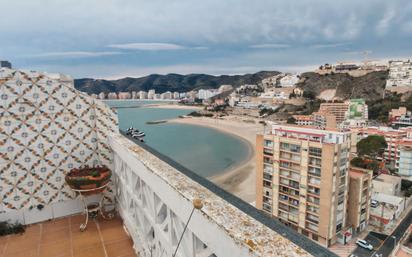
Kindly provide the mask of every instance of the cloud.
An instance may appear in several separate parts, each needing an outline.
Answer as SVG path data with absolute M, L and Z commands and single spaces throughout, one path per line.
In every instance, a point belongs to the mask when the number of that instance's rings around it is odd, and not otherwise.
M 319 49 L 332 48 L 336 48 L 348 45 L 348 43 L 326 43 L 324 44 L 317 44 L 311 45 L 312 48 Z
M 107 56 L 123 54 L 121 52 L 109 51 L 96 52 L 82 51 L 65 51 L 63 52 L 49 52 L 37 54 L 29 55 L 29 57 L 59 57 L 78 58 L 96 57 Z
M 113 48 L 127 50 L 133 50 L 152 51 L 156 51 L 173 50 L 177 50 L 186 49 L 186 47 L 181 45 L 176 44 L 164 43 L 129 43 L 125 44 L 114 44 L 108 45 L 108 47 Z
M 275 49 L 288 48 L 291 46 L 287 44 L 253 44 L 255 45 L 250 45 L 249 48 L 258 49 Z
M 380 19 L 376 27 L 376 31 L 378 35 L 382 36 L 382 35 L 386 34 L 386 33 L 391 25 L 391 24 L 396 16 L 396 12 L 392 9 L 388 9 L 383 16 L 382 19 Z

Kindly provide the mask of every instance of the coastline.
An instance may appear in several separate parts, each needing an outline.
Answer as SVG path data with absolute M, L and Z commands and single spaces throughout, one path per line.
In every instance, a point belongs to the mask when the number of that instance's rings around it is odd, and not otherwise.
M 197 106 L 182 105 L 176 104 L 164 103 L 158 103 L 154 104 L 147 104 L 142 107 L 147 108 L 151 108 L 168 109 L 175 109 L 192 110 L 201 110 L 204 108 Z
M 235 136 L 247 144 L 249 152 L 248 156 L 242 161 L 235 166 L 224 170 L 221 174 L 209 177 L 210 180 L 229 192 L 237 196 L 243 200 L 249 203 L 255 202 L 256 190 L 256 178 L 255 174 L 256 168 L 256 156 L 255 152 L 256 140 L 256 134 L 262 131 L 262 126 L 259 124 L 253 123 L 248 123 L 228 118 L 222 119 L 216 119 L 204 117 L 194 117 L 192 118 L 179 118 L 168 120 L 168 122 L 186 124 L 209 127 L 210 128 L 219 130 L 221 132 Z

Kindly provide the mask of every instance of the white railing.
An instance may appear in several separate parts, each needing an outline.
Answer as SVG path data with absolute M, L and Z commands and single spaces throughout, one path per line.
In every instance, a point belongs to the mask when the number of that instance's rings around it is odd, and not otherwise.
M 120 135 L 116 135 L 109 139 L 110 145 L 114 153 L 114 174 L 118 204 L 118 208 L 127 229 L 133 239 L 136 251 L 142 257 L 169 257 L 173 255 L 188 218 L 193 209 L 192 199 L 202 199 L 204 207 L 200 210 L 195 210 L 186 231 L 176 256 L 185 257 L 268 256 L 311 256 L 310 254 L 281 235 L 270 229 L 204 187 L 183 174 L 151 153 Z

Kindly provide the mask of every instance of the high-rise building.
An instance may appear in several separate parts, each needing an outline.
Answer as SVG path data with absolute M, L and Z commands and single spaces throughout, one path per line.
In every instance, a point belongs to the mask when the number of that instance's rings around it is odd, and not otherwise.
M 364 169 L 351 166 L 349 173 L 349 186 L 347 216 L 347 224 L 353 227 L 353 233 L 359 233 L 363 231 L 367 226 L 369 221 L 370 213 L 370 203 L 371 197 L 372 179 L 373 171 L 371 170 Z
M 12 65 L 9 61 L 3 60 L 1 61 L 0 62 L 0 68 L 7 68 L 12 69 Z
M 148 93 L 145 91 L 139 91 L 139 99 L 147 99 L 148 97 Z
M 346 218 L 349 159 L 350 139 L 350 133 L 280 125 L 272 125 L 270 132 L 263 134 L 257 135 L 257 190 L 256 207 L 268 214 L 278 218 L 285 224 L 325 246 L 330 246 L 337 241 L 345 242 L 347 237 Z
M 399 160 L 396 164 L 396 165 L 398 169 L 398 174 L 402 176 L 411 177 L 412 177 L 412 139 L 405 139 L 399 142 Z
M 148 99 L 154 99 L 156 94 L 154 89 L 150 90 L 149 89 L 147 96 Z

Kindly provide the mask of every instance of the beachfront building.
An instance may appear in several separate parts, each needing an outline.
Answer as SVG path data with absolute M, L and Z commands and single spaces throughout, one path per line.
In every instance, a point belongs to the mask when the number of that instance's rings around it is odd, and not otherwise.
M 363 231 L 367 226 L 369 221 L 370 211 L 370 205 L 372 189 L 372 177 L 374 171 L 351 166 L 349 172 L 349 187 L 347 215 L 348 219 L 347 224 L 352 227 L 354 233 L 359 233 Z
M 98 94 L 98 99 L 101 99 L 102 100 L 106 98 L 106 94 L 103 92 L 102 92 Z
M 154 89 L 152 89 L 148 91 L 147 98 L 150 99 L 154 99 L 156 94 Z
M 262 214 L 250 205 L 222 190 L 217 190 L 216 185 L 175 163 L 148 146 L 119 133 L 117 117 L 114 111 L 102 102 L 76 90 L 72 78 L 63 75 L 31 71 L 27 72 L 0 68 L 0 136 L 2 143 L 0 147 L 0 220 L 28 224 L 47 222 L 29 228 L 23 236 L 7 236 L 8 244 L 2 248 L 3 256 L 28 256 L 32 253 L 41 256 L 40 252 L 45 241 L 41 233 L 50 239 L 69 228 L 71 240 L 63 240 L 64 245 L 50 243 L 53 250 L 65 255 L 72 253 L 87 256 L 104 252 L 103 240 L 109 256 L 142 256 L 172 256 L 176 250 L 179 257 L 209 256 L 218 257 L 234 256 L 243 257 L 257 257 L 294 256 L 299 257 L 322 256 L 336 256 L 326 249 Z M 65 182 L 65 174 L 73 168 L 105 164 L 112 172 L 112 182 L 105 194 L 104 206 L 117 211 L 118 216 L 115 220 L 95 219 L 82 234 L 77 226 L 81 221 L 84 204 Z M 71 237 L 75 232 L 78 237 Z
M 124 100 L 127 99 L 131 99 L 131 97 L 132 97 L 130 92 L 119 92 L 118 95 L 118 99 Z
M 168 92 L 165 92 L 161 94 L 160 95 L 160 99 L 164 100 L 171 99 L 172 99 L 172 93 L 170 91 L 166 91 Z
M 173 92 L 173 99 L 180 99 L 180 95 L 179 92 Z
M 145 91 L 139 91 L 139 99 L 147 99 L 148 97 L 148 93 Z
M 257 135 L 256 151 L 257 155 L 256 196 L 256 206 L 269 215 L 278 218 L 288 226 L 325 246 L 329 246 L 338 241 L 344 243 L 350 238 L 346 238 L 351 234 L 346 225 L 346 213 L 348 193 L 348 181 L 350 134 L 348 133 L 292 126 L 272 125 L 270 131 L 264 134 Z
M 108 92 L 107 99 L 112 99 L 113 100 L 118 99 L 117 93 L 113 92 L 110 92 L 109 94 Z
M 206 100 L 212 98 L 214 96 L 219 94 L 220 93 L 219 90 L 213 89 L 201 89 L 198 92 L 198 94 L 197 98 L 202 100 Z

